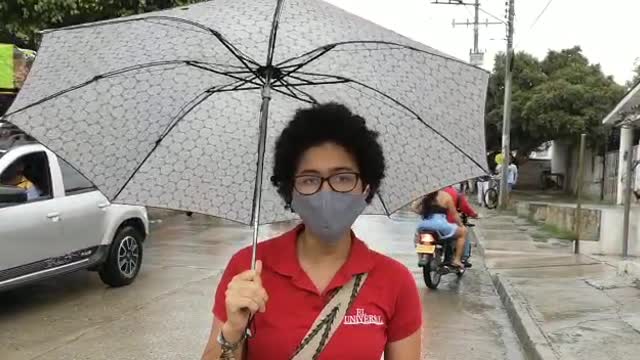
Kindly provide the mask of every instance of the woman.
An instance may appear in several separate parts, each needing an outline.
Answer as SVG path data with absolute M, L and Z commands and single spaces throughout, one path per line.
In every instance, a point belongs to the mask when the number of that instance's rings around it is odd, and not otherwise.
M 343 105 L 329 103 L 298 111 L 277 140 L 272 181 L 286 204 L 302 218 L 302 224 L 289 232 L 258 245 L 258 262 L 255 271 L 250 270 L 251 248 L 243 249 L 232 257 L 217 288 L 213 310 L 214 318 L 211 334 L 202 359 L 209 360 L 222 358 L 290 360 L 305 345 L 301 345 L 321 311 L 341 290 L 365 273 L 366 277 L 345 315 L 332 323 L 337 329 L 331 338 L 323 334 L 324 347 L 320 346 L 318 359 L 356 359 L 379 360 L 384 353 L 386 360 L 408 360 L 420 358 L 421 303 L 414 278 L 403 265 L 368 248 L 350 229 L 353 223 L 376 193 L 384 176 L 384 158 L 376 133 L 368 129 L 363 118 L 353 114 Z M 247 335 L 247 328 L 251 329 L 251 335 Z
M 425 196 L 417 209 L 423 219 L 418 226 L 418 232 L 423 231 L 432 231 L 437 233 L 441 239 L 455 239 L 456 243 L 454 258 L 451 263 L 452 267 L 465 268 L 462 260 L 465 246 L 467 231 L 463 224 L 458 213 L 456 205 L 451 196 L 446 191 L 435 191 Z M 448 214 L 454 217 L 455 223 L 450 223 L 448 219 Z

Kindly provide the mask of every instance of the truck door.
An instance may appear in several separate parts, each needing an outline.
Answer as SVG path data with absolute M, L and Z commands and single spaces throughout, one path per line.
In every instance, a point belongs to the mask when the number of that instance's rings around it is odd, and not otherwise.
M 38 196 L 33 197 L 24 203 L 0 203 L 0 271 L 40 262 L 63 255 L 67 252 L 62 234 L 61 210 L 53 189 L 50 168 L 50 162 L 46 152 L 41 150 L 26 153 L 9 159 L 11 153 L 4 155 L 0 167 L 0 180 L 5 187 L 15 185 L 17 175 L 24 186 L 26 181 L 36 187 Z M 16 175 L 15 171 L 16 167 L 20 169 Z

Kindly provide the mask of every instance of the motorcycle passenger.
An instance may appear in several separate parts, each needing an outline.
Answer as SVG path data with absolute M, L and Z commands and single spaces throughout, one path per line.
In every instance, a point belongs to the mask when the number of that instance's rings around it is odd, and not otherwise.
M 450 195 L 456 207 L 456 213 L 448 213 L 448 221 L 452 223 L 457 223 L 456 215 L 460 212 L 471 218 L 478 218 L 478 214 L 475 210 L 471 205 L 468 200 L 464 194 L 459 192 L 454 186 L 450 186 L 442 190 Z
M 423 198 L 419 207 L 419 213 L 423 220 L 418 224 L 417 232 L 426 231 L 437 233 L 441 240 L 455 240 L 455 251 L 454 258 L 451 262 L 451 265 L 458 268 L 465 268 L 462 259 L 467 233 L 467 229 L 462 224 L 461 218 L 457 215 L 457 219 L 456 224 L 450 223 L 447 219 L 448 214 L 454 212 L 457 214 L 457 208 L 451 196 L 443 191 L 436 191 L 427 195 Z
M 459 213 L 463 214 L 470 218 L 474 219 L 478 219 L 478 214 L 468 201 L 466 197 L 463 193 L 458 192 L 454 186 L 450 186 L 442 190 L 452 197 L 451 198 L 456 207 L 456 211 L 447 213 L 447 220 L 451 223 L 464 226 L 461 221 L 459 223 L 460 218 Z M 471 254 L 471 243 L 468 236 L 465 242 L 465 249 L 462 262 L 468 267 L 471 267 L 471 263 L 467 261 Z

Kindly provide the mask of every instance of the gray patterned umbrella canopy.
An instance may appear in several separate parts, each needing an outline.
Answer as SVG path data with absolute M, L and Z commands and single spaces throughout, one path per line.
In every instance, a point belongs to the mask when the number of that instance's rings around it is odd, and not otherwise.
M 213 215 L 248 224 L 252 222 L 255 183 L 262 192 L 260 224 L 293 218 L 268 181 L 257 182 L 261 169 L 259 159 L 264 158 L 264 179 L 270 178 L 274 140 L 297 109 L 318 102 L 338 101 L 365 118 L 369 126 L 380 132 L 388 166 L 387 177 L 368 213 L 389 214 L 428 191 L 486 173 L 483 113 L 488 73 L 429 47 L 406 38 L 319 0 L 216 0 L 182 8 L 46 32 L 28 80 L 7 115 L 7 120 L 22 128 L 74 166 L 98 186 L 107 197 L 116 202 L 193 211 Z M 260 157 L 261 125 L 267 125 L 265 141 L 266 156 Z M 258 118 L 261 95 L 266 95 L 262 107 L 265 117 Z

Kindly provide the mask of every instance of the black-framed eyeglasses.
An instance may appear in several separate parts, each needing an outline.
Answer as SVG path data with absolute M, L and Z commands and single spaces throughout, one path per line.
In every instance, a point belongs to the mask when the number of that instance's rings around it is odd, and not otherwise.
M 294 178 L 294 187 L 296 191 L 302 195 L 312 195 L 320 191 L 324 183 L 327 182 L 333 191 L 341 193 L 347 193 L 353 191 L 357 186 L 360 179 L 360 174 L 356 172 L 342 172 L 334 174 L 327 177 L 323 177 L 318 175 L 299 175 Z

